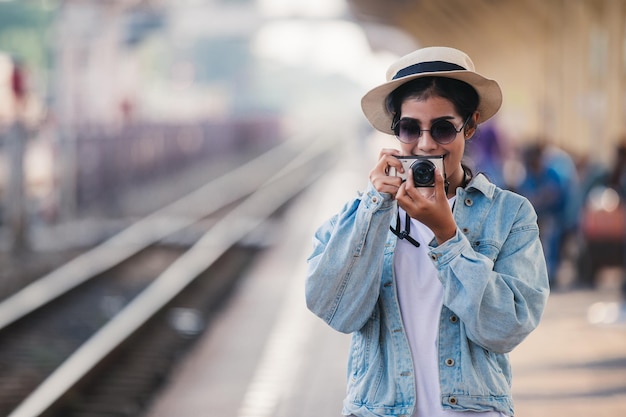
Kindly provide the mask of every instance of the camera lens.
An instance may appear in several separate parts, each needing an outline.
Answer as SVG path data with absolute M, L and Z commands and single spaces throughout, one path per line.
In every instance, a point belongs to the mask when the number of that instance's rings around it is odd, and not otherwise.
M 411 167 L 413 174 L 414 183 L 416 187 L 428 187 L 434 185 L 435 165 L 429 160 L 417 160 Z

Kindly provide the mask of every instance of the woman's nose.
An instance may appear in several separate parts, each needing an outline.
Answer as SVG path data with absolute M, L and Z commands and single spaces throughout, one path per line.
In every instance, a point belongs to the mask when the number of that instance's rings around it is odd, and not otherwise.
M 440 145 L 432 138 L 430 131 L 423 131 L 419 139 L 415 144 L 415 149 L 423 153 L 428 153 L 436 148 Z

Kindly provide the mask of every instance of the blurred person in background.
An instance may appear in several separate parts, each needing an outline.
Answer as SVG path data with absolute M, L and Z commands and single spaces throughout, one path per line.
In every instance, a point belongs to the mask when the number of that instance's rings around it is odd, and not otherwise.
M 624 140 L 616 146 L 616 150 L 615 159 L 606 180 L 608 186 L 616 190 L 622 199 L 626 198 L 626 140 Z
M 562 231 L 561 244 L 563 244 L 564 240 L 576 232 L 580 224 L 581 196 L 580 180 L 578 174 L 578 170 L 574 160 L 569 153 L 556 146 L 547 145 L 545 151 L 545 160 L 546 165 L 553 167 L 560 179 L 564 192 L 565 206 L 562 221 Z
M 348 364 L 347 394 L 342 414 L 359 417 L 402 415 L 417 417 L 465 416 L 498 417 L 514 415 L 511 387 L 511 370 L 508 354 L 537 327 L 550 292 L 535 210 L 526 198 L 495 186 L 483 175 L 473 173 L 463 161 L 466 142 L 476 133 L 477 125 L 491 118 L 500 108 L 502 97 L 499 84 L 477 73 L 469 56 L 454 48 L 434 47 L 417 50 L 393 63 L 387 73 L 387 82 L 371 90 L 361 99 L 365 116 L 377 130 L 397 137 L 399 148 L 382 148 L 376 165 L 370 170 L 368 187 L 316 231 L 306 282 L 307 306 L 334 329 L 353 334 Z M 399 158 L 417 156 L 443 159 L 443 164 L 435 169 L 430 187 L 417 187 L 415 181 L 422 171 L 404 168 Z
M 615 161 L 608 177 L 608 186 L 616 190 L 620 199 L 620 203 L 616 210 L 622 217 L 626 215 L 624 204 L 626 200 L 626 139 L 622 139 L 618 146 L 617 144 Z M 624 241 L 626 238 L 626 230 L 622 227 L 621 234 L 621 243 L 623 247 L 621 267 L 623 268 L 622 275 L 621 294 L 624 301 L 626 301 L 626 242 Z M 623 221 L 622 225 L 626 225 L 626 221 Z
M 559 267 L 561 263 L 564 242 L 569 233 L 574 233 L 578 225 L 580 204 L 579 203 L 576 169 L 572 159 L 560 149 L 546 145 L 544 141 L 538 141 L 524 149 L 523 156 L 526 172 L 515 190 L 529 199 L 536 210 L 546 259 L 551 287 L 556 286 Z
M 13 64 L 13 70 L 11 74 L 11 78 L 10 82 L 12 91 L 14 96 L 16 111 L 18 114 L 22 112 L 24 107 L 27 93 L 25 69 L 20 59 L 14 57 Z
M 614 159 L 609 167 L 603 166 L 591 161 L 582 161 L 580 168 L 581 172 L 581 199 L 582 205 L 581 224 L 581 247 L 579 271 L 579 284 L 592 287 L 596 285 L 596 273 L 601 269 L 608 266 L 616 266 L 622 268 L 622 281 L 621 288 L 622 298 L 626 301 L 626 203 L 626 139 L 621 139 L 616 145 Z
M 26 67 L 18 57 L 12 57 L 11 62 L 11 69 L 8 82 L 11 93 L 11 100 L 9 120 L 10 124 L 0 139 L 0 143 L 4 143 L 8 162 L 8 180 L 6 186 L 6 196 L 3 196 L 6 211 L 5 215 L 8 226 L 11 242 L 11 249 L 16 254 L 22 254 L 27 251 L 29 245 L 27 241 L 28 234 L 27 197 L 26 191 L 27 180 L 24 166 L 29 134 L 27 113 L 28 95 Z
M 493 123 L 486 123 L 475 136 L 467 145 L 467 155 L 473 162 L 477 170 L 487 176 L 491 182 L 501 187 L 505 185 L 503 172 L 504 152 L 503 140 Z

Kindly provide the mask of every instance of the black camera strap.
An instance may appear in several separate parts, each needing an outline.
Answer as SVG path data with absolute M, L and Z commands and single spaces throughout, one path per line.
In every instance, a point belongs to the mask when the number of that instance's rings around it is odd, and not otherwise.
M 420 247 L 420 243 L 414 239 L 410 235 L 410 227 L 411 219 L 408 213 L 405 212 L 405 226 L 404 230 L 400 230 L 401 226 L 400 215 L 399 210 L 397 214 L 397 219 L 395 229 L 390 225 L 390 230 L 400 239 L 406 239 L 410 243 L 416 247 Z

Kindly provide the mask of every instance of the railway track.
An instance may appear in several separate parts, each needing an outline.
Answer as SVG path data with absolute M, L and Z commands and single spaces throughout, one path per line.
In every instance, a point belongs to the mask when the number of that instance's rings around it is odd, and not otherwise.
M 135 223 L 99 246 L 81 255 L 9 297 L 0 303 L 0 415 L 12 417 L 61 416 L 139 416 L 174 364 L 198 335 L 210 325 L 211 314 L 225 300 L 258 248 L 241 244 L 279 213 L 282 208 L 332 164 L 327 143 L 317 140 L 295 140 L 283 144 L 176 202 Z M 176 233 L 200 237 L 188 246 L 171 244 Z

